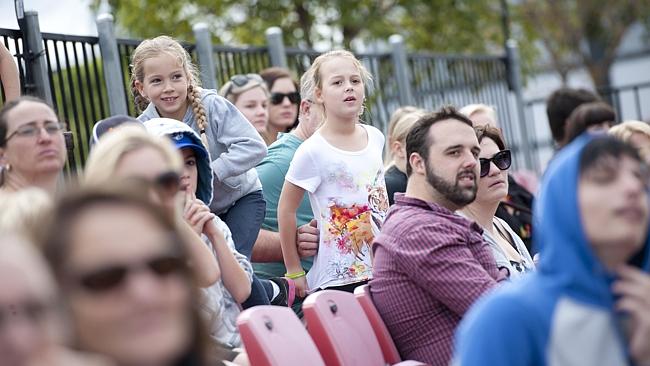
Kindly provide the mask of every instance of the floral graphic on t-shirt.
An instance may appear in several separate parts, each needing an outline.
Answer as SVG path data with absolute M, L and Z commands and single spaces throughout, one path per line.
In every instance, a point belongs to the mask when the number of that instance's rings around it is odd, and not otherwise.
M 346 165 L 344 161 L 340 161 L 330 165 L 326 172 L 326 176 L 325 181 L 329 183 L 334 183 L 340 188 L 344 190 L 353 191 L 357 189 L 357 186 L 354 180 L 354 176 L 349 170 Z
M 339 258 L 337 260 L 333 258 L 329 261 L 327 272 L 330 277 L 339 280 L 347 280 L 351 279 L 361 281 L 369 279 L 372 273 L 372 268 L 367 265 L 362 261 L 352 260 L 348 257 Z
M 333 202 L 329 205 L 330 215 L 327 221 L 327 231 L 328 235 L 327 242 L 335 244 L 340 254 L 352 254 L 361 260 L 364 246 L 370 247 L 374 237 L 371 221 L 371 211 L 369 205 L 365 204 L 353 204 L 347 207 Z

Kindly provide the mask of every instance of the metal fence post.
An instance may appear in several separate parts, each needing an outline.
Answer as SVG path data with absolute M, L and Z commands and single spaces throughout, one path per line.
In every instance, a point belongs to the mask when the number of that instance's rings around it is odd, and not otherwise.
M 509 39 L 506 43 L 506 51 L 509 79 L 511 83 L 511 87 L 515 97 L 519 129 L 521 141 L 519 145 L 524 157 L 525 168 L 530 169 L 536 169 L 533 163 L 532 150 L 532 146 L 529 139 L 524 110 L 524 105 L 522 89 L 521 64 L 517 41 L 513 39 Z
M 398 85 L 400 103 L 402 106 L 409 105 L 415 105 L 411 85 L 409 69 L 406 52 L 404 45 L 404 40 L 402 36 L 398 34 L 394 34 L 389 37 L 389 42 L 391 46 L 392 50 L 391 52 L 394 69 L 394 74 L 397 80 L 397 87 Z
M 198 57 L 200 72 L 200 76 L 203 87 L 210 89 L 218 89 L 217 85 L 215 72 L 215 68 L 212 51 L 213 52 L 210 32 L 206 23 L 200 22 L 192 26 L 196 41 L 196 50 Z
M 27 85 L 28 91 L 33 90 L 38 96 L 47 101 L 50 105 L 54 105 L 48 74 L 46 56 L 38 19 L 38 13 L 35 11 L 27 11 L 24 13 L 25 29 L 23 29 L 26 44 L 26 48 L 27 72 L 32 74 L 33 85 Z
M 272 66 L 282 67 L 287 68 L 288 66 L 286 54 L 284 45 L 283 40 L 282 30 L 278 27 L 270 27 L 265 31 L 266 36 L 270 59 Z
M 103 67 L 104 79 L 107 91 L 110 115 L 115 115 L 120 114 L 127 115 L 128 111 L 126 101 L 124 97 L 125 92 L 121 67 L 121 62 L 114 30 L 113 15 L 106 13 L 99 15 L 96 20 L 101 58 Z

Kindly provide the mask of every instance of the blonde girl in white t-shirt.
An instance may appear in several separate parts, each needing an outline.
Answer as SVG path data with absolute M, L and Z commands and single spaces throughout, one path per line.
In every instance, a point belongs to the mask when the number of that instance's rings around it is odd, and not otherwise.
M 314 98 L 311 102 L 320 106 L 324 116 L 322 126 L 298 148 L 286 176 L 278 207 L 278 218 L 284 262 L 287 269 L 286 277 L 294 280 L 298 296 L 304 297 L 307 293 L 326 288 L 333 288 L 352 291 L 355 286 L 368 281 L 372 275 L 372 259 L 371 244 L 386 214 L 388 203 L 384 179 L 382 156 L 384 136 L 377 128 L 359 123 L 359 117 L 363 112 L 365 93 L 364 87 L 372 77 L 356 57 L 348 51 L 338 50 L 323 54 L 316 58 L 307 73 L 312 77 L 314 84 Z M 306 190 L 320 231 L 319 250 L 314 260 L 314 265 L 308 274 L 302 269 L 296 246 L 296 211 Z

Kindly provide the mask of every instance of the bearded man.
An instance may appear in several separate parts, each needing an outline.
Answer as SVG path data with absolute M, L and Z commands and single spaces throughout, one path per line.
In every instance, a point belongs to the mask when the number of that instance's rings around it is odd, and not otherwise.
M 395 194 L 395 202 L 384 222 L 382 230 L 373 243 L 374 259 L 373 278 L 370 283 L 372 297 L 403 359 L 420 361 L 433 365 L 448 365 L 452 355 L 452 346 L 454 330 L 465 313 L 476 300 L 504 278 L 498 271 L 489 247 L 482 237 L 482 229 L 476 224 L 454 213 L 475 199 L 479 172 L 479 143 L 471 121 L 452 107 L 444 107 L 436 112 L 423 116 L 410 131 L 406 139 L 408 185 L 405 194 Z

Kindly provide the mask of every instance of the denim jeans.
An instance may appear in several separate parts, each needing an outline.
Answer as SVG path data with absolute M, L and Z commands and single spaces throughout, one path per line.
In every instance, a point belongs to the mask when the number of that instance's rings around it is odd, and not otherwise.
M 261 225 L 265 216 L 266 203 L 261 190 L 250 193 L 242 197 L 227 211 L 219 216 L 227 225 L 231 231 L 233 240 L 237 251 L 246 256 L 250 261 L 253 248 L 259 233 Z
M 253 247 L 258 236 L 260 228 L 265 216 L 266 203 L 261 190 L 247 194 L 242 197 L 227 211 L 219 216 L 228 226 L 232 234 L 233 241 L 238 252 L 246 256 L 250 262 Z M 270 304 L 270 296 L 259 278 L 254 275 L 251 287 L 251 293 L 248 299 L 241 304 L 244 309 L 254 306 Z

